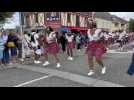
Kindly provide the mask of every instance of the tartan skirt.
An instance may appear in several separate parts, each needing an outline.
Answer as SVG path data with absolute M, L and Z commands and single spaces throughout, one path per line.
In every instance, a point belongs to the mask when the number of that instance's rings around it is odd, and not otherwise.
M 88 42 L 86 52 L 85 52 L 89 57 L 93 57 L 94 56 L 99 59 L 101 58 L 104 53 L 106 53 L 107 49 L 106 51 L 106 48 L 102 42 L 98 41 L 90 41 L 92 42 Z
M 75 42 L 68 42 L 66 46 L 66 47 L 70 49 L 74 49 L 75 47 Z
M 53 43 L 48 43 L 46 48 L 44 49 L 45 53 L 55 54 L 59 53 L 60 49 L 60 48 L 57 42 L 51 42 Z

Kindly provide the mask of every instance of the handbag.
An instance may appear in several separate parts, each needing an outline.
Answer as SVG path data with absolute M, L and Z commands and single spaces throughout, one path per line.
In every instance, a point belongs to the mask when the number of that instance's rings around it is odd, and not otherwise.
M 11 48 L 15 47 L 15 43 L 13 42 L 8 42 L 7 45 L 7 47 Z

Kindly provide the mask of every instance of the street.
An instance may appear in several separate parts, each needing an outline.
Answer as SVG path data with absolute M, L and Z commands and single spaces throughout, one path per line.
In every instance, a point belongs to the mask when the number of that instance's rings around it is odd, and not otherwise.
M 134 86 L 134 80 L 133 76 L 130 76 L 126 74 L 126 72 L 131 61 L 132 51 L 130 52 L 124 52 L 110 51 L 106 54 L 104 56 L 104 62 L 107 68 L 107 72 L 105 75 L 101 75 L 100 70 L 101 72 L 101 67 L 98 66 L 98 64 L 94 64 L 96 65 L 96 71 L 94 75 L 90 77 L 88 76 L 87 75 L 87 74 L 89 70 L 87 62 L 86 54 L 85 56 L 84 52 L 85 50 L 80 51 L 82 52 L 75 51 L 74 56 L 74 61 L 67 61 L 65 57 L 66 56 L 62 54 L 58 55 L 60 56 L 61 64 L 62 64 L 61 68 L 56 68 L 54 59 L 50 56 L 49 58 L 51 63 L 49 66 L 45 67 L 42 66 L 42 64 L 34 65 L 36 64 L 18 64 L 17 68 L 13 68 L 5 70 L 0 71 L 0 86 L 3 87 L 125 87 Z M 42 60 L 43 63 L 43 57 L 41 60 Z

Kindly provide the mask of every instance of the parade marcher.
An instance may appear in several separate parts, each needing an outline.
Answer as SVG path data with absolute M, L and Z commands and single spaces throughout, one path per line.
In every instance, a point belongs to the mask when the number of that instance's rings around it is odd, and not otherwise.
M 81 37 L 79 33 L 76 37 L 76 42 L 77 50 L 80 51 L 81 47 Z
M 45 33 L 40 33 L 39 35 L 39 39 L 38 40 L 41 50 L 41 55 L 45 54 L 44 53 L 44 43 L 43 43 L 45 35 L 43 34 Z
M 108 51 L 109 41 L 109 37 L 108 32 L 105 31 L 103 32 L 105 40 L 105 44 L 107 48 Z
M 30 41 L 31 41 L 31 36 L 30 33 L 26 32 L 26 31 L 24 32 L 24 37 L 22 42 L 23 42 L 23 55 L 22 55 L 23 57 L 22 57 L 23 58 L 23 62 L 26 59 L 27 60 L 26 58 L 32 58 L 33 55 L 34 55 L 34 51 L 32 50 L 32 47 Z M 29 60 L 29 59 L 28 60 Z
M 123 39 L 125 35 L 126 34 L 122 31 L 120 31 L 119 37 L 118 41 L 121 52 L 123 49 Z
M 57 65 L 56 66 L 57 68 L 61 67 L 61 65 L 58 56 L 57 58 L 57 54 L 58 54 L 60 49 L 58 43 L 57 42 L 56 33 L 57 32 L 53 31 L 54 30 L 50 27 L 45 28 L 47 29 L 46 32 L 47 30 L 46 35 L 44 41 L 45 46 L 44 50 L 45 58 L 46 61 L 44 62 L 43 66 L 46 66 L 50 64 L 48 60 L 48 54 L 52 54 L 55 58 Z
M 67 50 L 68 60 L 73 60 L 74 59 L 73 56 L 73 49 L 75 48 L 74 37 L 73 33 L 71 33 L 70 30 L 67 34 L 66 32 L 67 45 L 66 46 Z
M 39 59 L 41 55 L 41 47 L 39 45 L 39 39 L 38 41 L 39 37 L 38 33 L 34 30 L 32 30 L 31 37 L 31 44 L 34 51 L 35 56 L 34 54 L 35 59 L 34 57 L 34 63 L 37 64 L 41 63 L 41 61 L 39 61 Z
M 96 58 L 96 62 L 102 67 L 102 69 L 101 73 L 104 74 L 106 73 L 106 68 L 102 61 L 102 57 L 105 52 L 106 54 L 106 49 L 102 42 L 100 41 L 102 36 L 104 36 L 100 33 L 102 33 L 101 30 L 102 29 L 95 29 L 97 28 L 95 22 L 89 30 L 88 28 L 88 32 L 87 32 L 89 40 L 87 50 L 86 48 L 86 53 L 88 56 L 88 61 L 90 70 L 88 74 L 90 76 L 94 74 L 95 73 L 94 70 L 94 65 L 93 60 L 94 56 Z
M 62 48 L 63 53 L 66 52 L 66 45 L 67 39 L 66 41 L 65 33 L 62 33 L 59 40 Z
M 108 40 L 108 45 L 109 47 L 112 43 L 112 32 L 108 32 L 109 37 Z

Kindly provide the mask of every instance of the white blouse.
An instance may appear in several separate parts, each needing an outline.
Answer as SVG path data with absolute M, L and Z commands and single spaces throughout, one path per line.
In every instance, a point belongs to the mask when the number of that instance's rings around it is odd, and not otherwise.
M 46 38 L 48 43 L 50 43 L 56 39 L 56 33 L 55 32 L 51 32 L 47 37 L 48 38 Z
M 74 35 L 68 36 L 66 33 L 66 38 L 68 42 L 72 42 L 74 38 Z
M 90 30 L 90 28 L 87 33 L 88 35 L 89 41 L 96 41 L 100 39 L 103 35 L 104 34 L 100 34 L 101 30 L 102 29 L 98 29 L 94 31 L 96 32 L 92 35 L 91 36 Z

